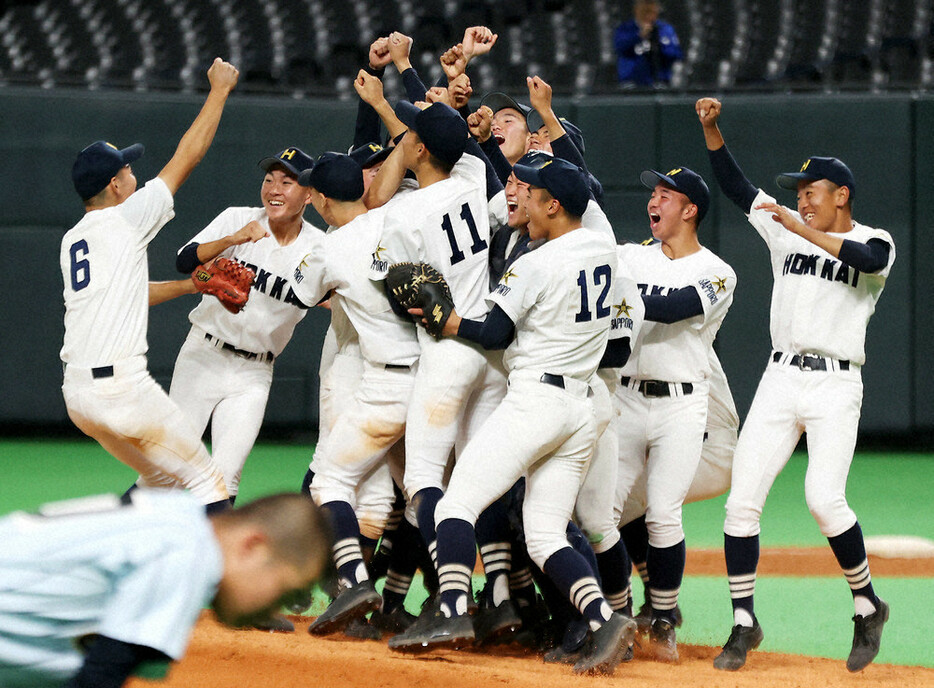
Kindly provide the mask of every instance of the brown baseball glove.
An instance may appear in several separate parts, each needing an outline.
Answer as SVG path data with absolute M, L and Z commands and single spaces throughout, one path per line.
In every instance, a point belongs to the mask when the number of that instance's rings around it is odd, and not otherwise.
M 235 314 L 240 312 L 249 299 L 250 291 L 255 275 L 253 270 L 237 262 L 222 257 L 217 259 L 207 266 L 201 265 L 192 273 L 191 278 L 199 292 L 215 296 L 227 310 Z

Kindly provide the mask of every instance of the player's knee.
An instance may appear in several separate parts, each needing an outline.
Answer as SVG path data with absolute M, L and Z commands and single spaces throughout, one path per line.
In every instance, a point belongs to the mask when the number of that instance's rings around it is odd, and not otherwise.
M 435 514 L 435 523 L 437 524 L 448 519 L 458 519 L 474 525 L 479 517 L 479 511 L 468 504 L 466 500 L 460 499 L 454 494 L 448 493 L 437 503 Z
M 726 517 L 724 523 L 724 533 L 734 537 L 751 537 L 758 534 L 760 528 L 761 506 L 757 506 L 751 503 L 745 503 L 734 500 L 728 499 L 726 507 Z
M 843 495 L 814 497 L 805 495 L 809 510 L 824 535 L 830 537 L 844 531 L 856 521 L 855 515 L 849 507 Z
M 611 528 L 602 532 L 596 533 L 589 532 L 585 529 L 583 529 L 584 534 L 587 538 L 589 543 L 595 554 L 599 554 L 607 551 L 613 547 L 620 539 L 619 531 L 614 528 Z
M 388 519 L 389 513 L 383 514 L 371 511 L 361 511 L 358 507 L 357 515 L 361 536 L 374 540 L 378 540 L 385 529 Z
M 539 532 L 526 526 L 526 540 L 527 550 L 530 558 L 540 569 L 544 569 L 545 562 L 555 553 L 560 550 L 569 546 L 567 537 L 564 532 L 558 533 L 551 533 Z

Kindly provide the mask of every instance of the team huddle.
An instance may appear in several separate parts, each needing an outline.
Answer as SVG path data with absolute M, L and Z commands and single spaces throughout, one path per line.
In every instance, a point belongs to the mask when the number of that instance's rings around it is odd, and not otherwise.
M 69 416 L 80 429 L 140 475 L 123 500 L 131 505 L 150 488 L 183 488 L 220 518 L 232 510 L 244 465 L 259 433 L 276 360 L 309 308 L 324 305 L 332 316 L 321 354 L 319 440 L 301 491 L 317 505 L 328 525 L 336 580 L 329 606 L 310 626 L 309 633 L 381 639 L 399 653 L 519 642 L 581 673 L 607 674 L 633 657 L 633 643 L 643 636 L 657 661 L 678 661 L 679 596 L 686 556 L 681 506 L 728 492 L 724 547 L 734 616 L 731 633 L 713 666 L 737 671 L 764 637 L 753 604 L 759 549 L 759 518 L 770 487 L 805 431 L 808 443 L 807 503 L 842 568 L 854 598 L 854 638 L 847 669 L 861 671 L 876 655 L 889 606 L 874 593 L 859 523 L 845 500 L 845 481 L 856 443 L 866 328 L 896 255 L 890 234 L 852 221 L 855 179 L 837 158 L 810 157 L 798 172 L 778 175 L 778 186 L 798 193 L 794 211 L 746 179 L 719 132 L 720 101 L 698 99 L 696 111 L 717 183 L 768 245 L 774 279 L 770 320 L 772 350 L 742 432 L 729 386 L 713 346 L 738 286 L 734 269 L 698 241 L 711 198 L 706 180 L 674 159 L 670 171 L 642 170 L 651 241 L 619 244 L 602 207 L 603 188 L 586 166 L 584 132 L 552 110 L 551 87 L 538 76 L 527 79 L 529 106 L 501 93 L 487 94 L 473 110 L 467 65 L 495 48 L 496 34 L 474 26 L 441 59 L 444 83 L 427 88 L 409 62 L 412 39 L 398 32 L 376 40 L 354 83 L 360 102 L 353 143 L 313 157 L 294 145 L 260 162 L 262 207 L 228 207 L 177 251 L 177 269 L 193 279 L 149 283 L 146 246 L 174 215 L 172 197 L 209 148 L 238 71 L 218 58 L 207 73 L 212 87 L 203 108 L 161 174 L 138 190 L 129 165 L 143 154 L 140 144 L 122 150 L 100 141 L 80 152 L 72 176 L 87 213 L 63 238 L 61 257 L 65 294 L 64 393 Z M 148 305 L 202 290 L 167 393 L 148 375 L 145 353 Z M 431 594 L 416 618 L 403 606 L 417 570 Z M 381 78 L 390 65 L 399 71 L 407 98 L 393 105 L 385 99 Z M 271 606 L 252 622 L 278 631 L 292 628 Z M 645 599 L 637 613 L 629 583 L 634 566 L 644 583 Z M 478 551 L 487 583 L 474 599 L 471 583 Z M 309 203 L 328 226 L 323 231 L 303 218 Z M 184 649 L 155 644 L 149 648 L 174 659 Z M 289 607 L 300 612 L 309 602 L 297 594 Z M 200 440 L 210 421 L 212 451 Z

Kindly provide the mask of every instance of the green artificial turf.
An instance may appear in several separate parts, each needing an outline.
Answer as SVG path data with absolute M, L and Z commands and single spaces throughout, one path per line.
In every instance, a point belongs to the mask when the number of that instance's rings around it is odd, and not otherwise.
M 123 493 L 136 476 L 92 441 L 49 441 L 1 440 L 0 451 L 0 515 L 19 509 L 33 509 L 43 502 L 104 492 Z M 843 576 L 828 578 L 767 577 L 757 580 L 756 613 L 766 632 L 762 650 L 844 659 L 849 651 L 852 635 L 852 601 Z M 848 498 L 866 535 L 915 535 L 934 538 L 934 510 L 929 507 L 931 476 L 934 458 L 929 454 L 858 454 L 850 472 Z M 929 641 L 934 635 L 934 620 L 930 600 L 934 598 L 934 579 L 874 578 L 875 589 L 891 606 L 891 619 L 886 627 L 878 662 L 934 667 L 934 652 Z M 804 498 L 805 455 L 796 453 L 775 483 L 763 512 L 761 542 L 763 547 L 798 546 L 827 546 L 809 513 Z M 727 582 L 724 578 L 695 576 L 684 579 L 680 601 L 686 622 L 678 636 L 682 642 L 717 646 L 726 641 L 732 623 Z M 273 492 L 298 490 L 312 453 L 312 445 L 268 444 L 256 446 L 244 472 L 240 499 L 244 501 Z M 684 517 L 688 547 L 721 548 L 725 497 L 685 506 Z M 406 605 L 415 612 L 426 593 L 417 584 Z M 643 599 L 639 579 L 633 581 L 637 603 Z M 311 612 L 320 612 L 326 600 L 318 598 Z

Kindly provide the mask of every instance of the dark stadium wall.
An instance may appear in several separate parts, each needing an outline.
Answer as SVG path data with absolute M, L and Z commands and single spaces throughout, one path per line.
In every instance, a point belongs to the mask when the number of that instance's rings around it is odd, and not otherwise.
M 934 378 L 926 368 L 934 353 L 931 281 L 923 276 L 934 259 L 934 242 L 919 240 L 934 223 L 934 203 L 927 192 L 934 185 L 934 98 L 902 94 L 809 96 L 771 95 L 726 97 L 721 126 L 729 146 L 750 180 L 793 208 L 795 194 L 779 190 L 772 181 L 778 172 L 796 170 L 809 155 L 835 155 L 850 164 L 858 184 L 854 216 L 862 223 L 887 229 L 895 239 L 899 257 L 868 332 L 862 429 L 865 434 L 904 434 L 934 429 Z M 121 146 L 143 142 L 147 153 L 133 168 L 141 184 L 159 173 L 201 103 L 198 95 L 73 92 L 4 88 L 0 143 L 3 161 L 0 188 L 0 251 L 6 257 L 0 287 L 2 307 L 0 425 L 68 423 L 61 397 L 62 296 L 58 253 L 61 234 L 78 220 L 83 209 L 71 186 L 70 167 L 78 149 L 101 137 Z M 640 241 L 649 236 L 645 210 L 648 194 L 638 181 L 639 171 L 687 166 L 705 175 L 714 192 L 714 203 L 701 229 L 701 241 L 734 266 L 739 280 L 735 301 L 716 342 L 742 418 L 748 408 L 769 352 L 768 315 L 771 281 L 767 250 L 744 216 L 716 190 L 691 97 L 659 95 L 559 102 L 558 109 L 585 132 L 588 165 L 606 189 L 606 210 L 619 238 Z M 293 144 L 312 154 L 346 148 L 352 140 L 356 102 L 234 96 L 228 106 L 213 146 L 176 198 L 176 216 L 151 244 L 150 279 L 175 279 L 174 252 L 226 206 L 259 204 L 260 159 Z M 317 421 L 317 372 L 321 340 L 328 321 L 327 312 L 313 308 L 278 362 L 267 412 L 267 424 L 313 429 Z M 150 370 L 167 386 L 176 354 L 186 334 L 194 297 L 186 297 L 152 309 L 149 334 Z M 310 208 L 305 216 L 320 227 L 322 222 Z

